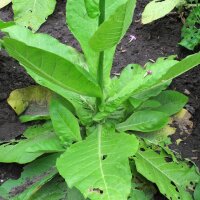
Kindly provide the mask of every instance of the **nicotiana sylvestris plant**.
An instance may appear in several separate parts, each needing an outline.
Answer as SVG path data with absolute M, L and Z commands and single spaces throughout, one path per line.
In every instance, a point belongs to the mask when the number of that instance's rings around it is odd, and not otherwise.
M 29 30 L 11 22 L 7 23 L 0 22 L 0 27 L 5 36 L 1 41 L 2 47 L 25 68 L 29 74 L 41 86 L 33 86 L 15 91 L 11 94 L 8 100 L 9 104 L 13 106 L 17 114 L 26 113 L 20 118 L 24 122 L 41 119 L 45 120 L 44 124 L 31 127 L 24 132 L 20 140 L 2 142 L 0 146 L 0 162 L 26 164 L 19 180 L 9 180 L 0 186 L 0 196 L 5 199 L 23 200 L 34 199 L 69 199 L 115 200 L 152 199 L 157 187 L 168 199 L 176 200 L 178 199 L 193 200 L 193 192 L 200 178 L 197 168 L 190 163 L 177 159 L 167 146 L 170 142 L 169 133 L 171 129 L 168 125 L 170 117 L 180 111 L 187 102 L 187 97 L 175 91 L 166 90 L 172 79 L 200 64 L 200 53 L 193 54 L 180 61 L 174 60 L 174 57 L 160 58 L 154 63 L 147 63 L 144 68 L 136 64 L 130 64 L 124 69 L 119 77 L 110 78 L 110 73 L 116 46 L 124 35 L 131 23 L 136 0 L 67 0 L 67 21 L 69 28 L 81 45 L 83 54 L 78 52 L 73 48 L 60 43 L 56 39 L 44 34 L 34 34 Z M 195 198 L 199 193 L 195 191 Z

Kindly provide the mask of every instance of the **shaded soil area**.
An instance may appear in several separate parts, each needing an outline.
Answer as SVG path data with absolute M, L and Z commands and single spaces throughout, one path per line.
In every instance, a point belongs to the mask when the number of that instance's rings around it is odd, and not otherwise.
M 112 73 L 119 73 L 128 63 L 137 63 L 144 65 L 149 59 L 154 60 L 160 57 L 177 54 L 179 59 L 180 59 L 192 53 L 180 47 L 178 43 L 180 40 L 181 30 L 182 24 L 178 14 L 168 15 L 168 16 L 149 25 L 142 26 L 140 22 L 141 13 L 148 2 L 148 0 L 138 0 L 136 11 L 133 22 L 128 32 L 122 41 L 118 46 L 114 62 Z M 18 64 L 17 62 L 7 56 L 6 52 L 0 52 L 0 140 L 8 140 L 20 135 L 26 127 L 19 122 L 17 117 L 12 109 L 8 105 L 6 101 L 11 91 L 15 89 L 28 86 L 35 83 Z M 172 144 L 172 148 L 181 154 L 185 158 L 192 159 L 200 168 L 200 136 L 199 132 L 200 128 L 200 109 L 199 105 L 200 99 L 200 68 L 196 68 L 185 74 L 173 81 L 171 88 L 188 94 L 190 99 L 187 108 L 193 116 L 194 128 L 193 133 L 177 146 Z M 38 32 L 48 33 L 64 43 L 80 49 L 79 45 L 67 28 L 65 24 L 65 0 L 58 0 L 56 9 L 53 15 L 49 17 L 46 23 L 41 28 Z M 21 167 L 17 165 L 4 164 L 0 164 L 0 181 L 2 182 L 9 178 L 16 178 L 19 174 Z M 0 11 L 0 19 L 7 21 L 13 19 L 13 16 L 11 6 L 8 6 Z M 172 139 L 174 141 L 180 137 L 177 133 Z M 135 36 L 137 39 L 130 42 L 130 36 Z M 161 199 L 161 197 L 157 197 L 154 199 Z

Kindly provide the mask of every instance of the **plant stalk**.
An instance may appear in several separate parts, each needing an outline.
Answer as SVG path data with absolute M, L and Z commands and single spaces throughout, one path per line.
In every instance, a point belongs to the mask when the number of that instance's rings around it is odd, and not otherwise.
M 97 81 L 102 91 L 102 93 L 104 93 L 104 86 L 103 73 L 104 69 L 103 71 L 104 59 L 104 51 L 103 51 L 99 53 L 99 57 L 97 73 Z M 98 25 L 100 26 L 105 20 L 105 0 L 100 0 L 99 3 L 99 8 L 100 12 L 99 21 Z M 101 97 L 103 98 L 97 98 L 96 105 L 98 110 L 99 105 L 101 105 L 103 103 L 104 95 Z

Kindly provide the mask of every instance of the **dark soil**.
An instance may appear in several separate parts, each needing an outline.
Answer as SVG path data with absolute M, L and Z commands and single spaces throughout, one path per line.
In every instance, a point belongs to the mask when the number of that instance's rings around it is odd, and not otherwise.
M 117 49 L 112 73 L 120 72 L 128 63 L 138 63 L 143 65 L 150 59 L 155 60 L 160 57 L 177 54 L 179 59 L 180 59 L 192 53 L 180 47 L 178 43 L 180 40 L 181 30 L 182 24 L 178 14 L 168 15 L 168 16 L 149 25 L 142 26 L 140 22 L 141 13 L 148 2 L 148 0 L 138 0 L 138 4 L 136 9 L 136 13 L 132 24 L 127 34 Z M 21 134 L 26 127 L 19 122 L 17 117 L 12 109 L 7 105 L 6 100 L 12 90 L 34 84 L 34 82 L 18 64 L 17 62 L 7 56 L 5 52 L 0 52 L 0 140 L 8 140 Z M 179 91 L 186 92 L 189 96 L 190 100 L 187 106 L 193 117 L 194 127 L 193 133 L 185 140 L 178 145 L 172 145 L 172 148 L 181 154 L 184 158 L 188 158 L 195 162 L 200 168 L 200 136 L 199 132 L 200 128 L 200 109 L 199 104 L 200 100 L 200 68 L 196 68 L 185 74 L 173 81 L 171 88 L 175 89 Z M 65 0 L 58 0 L 56 9 L 53 15 L 48 18 L 47 22 L 43 25 L 39 31 L 41 32 L 50 34 L 64 43 L 80 49 L 79 45 L 67 28 L 65 24 Z M 19 174 L 21 168 L 17 165 L 9 164 L 0 164 L 0 182 L 4 181 L 10 178 L 16 178 Z M 13 19 L 13 16 L 11 6 L 8 6 L 0 11 L 0 19 L 7 21 Z M 136 40 L 129 42 L 131 34 L 135 36 Z M 172 137 L 174 142 L 179 136 L 178 134 Z M 157 197 L 154 199 L 162 199 L 161 197 Z

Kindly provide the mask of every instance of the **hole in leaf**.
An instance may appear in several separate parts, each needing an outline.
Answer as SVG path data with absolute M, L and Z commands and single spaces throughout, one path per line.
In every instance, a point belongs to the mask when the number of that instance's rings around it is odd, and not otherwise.
M 168 163 L 173 161 L 171 157 L 165 157 L 165 161 L 168 162 Z
M 107 155 L 103 155 L 102 158 L 102 160 L 105 160 L 107 157 Z
M 103 194 L 103 190 L 102 190 L 98 188 L 92 188 L 88 191 L 98 193 L 102 195 Z
M 176 191 L 179 192 L 179 191 L 174 182 L 173 181 L 169 182 L 174 186 Z
M 144 148 L 140 148 L 140 151 L 144 152 L 146 150 Z
M 155 150 L 156 153 L 160 155 L 161 151 L 159 150 Z

